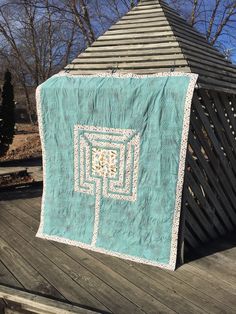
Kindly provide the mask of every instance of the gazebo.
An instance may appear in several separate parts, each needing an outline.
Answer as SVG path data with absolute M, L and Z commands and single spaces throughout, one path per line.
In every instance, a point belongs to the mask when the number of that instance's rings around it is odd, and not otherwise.
M 112 26 L 89 47 L 64 69 L 72 75 L 88 75 L 106 72 L 145 74 L 150 74 L 169 71 L 177 71 L 200 74 L 192 105 L 191 123 L 188 142 L 189 146 L 185 171 L 185 185 L 183 195 L 182 226 L 183 233 L 180 242 L 182 249 L 182 261 L 184 251 L 189 252 L 205 243 L 222 236 L 234 230 L 236 225 L 236 101 L 236 67 L 231 63 L 216 49 L 209 44 L 206 39 L 163 1 L 155 0 L 143 0 Z
M 186 23 L 182 18 L 162 1 L 154 0 L 143 0 L 66 68 L 71 75 L 81 74 L 88 75 L 103 72 L 123 72 L 144 74 L 173 71 L 199 73 L 199 78 L 192 104 L 192 111 L 188 145 L 187 161 L 185 169 L 185 183 L 183 193 L 180 246 L 183 260 L 183 253 L 202 252 L 206 256 L 186 263 L 173 272 L 148 265 L 144 265 L 53 241 L 47 241 L 34 237 L 38 229 L 41 204 L 42 188 L 30 184 L 24 187 L 0 192 L 0 312 L 9 313 L 79 313 L 87 314 L 100 313 L 142 314 L 147 313 L 235 313 L 235 236 L 219 239 L 235 229 L 236 219 L 236 68 L 215 49 L 209 45 L 203 37 Z M 216 247 L 221 249 L 208 257 L 206 251 Z M 203 243 L 217 239 L 202 249 Z

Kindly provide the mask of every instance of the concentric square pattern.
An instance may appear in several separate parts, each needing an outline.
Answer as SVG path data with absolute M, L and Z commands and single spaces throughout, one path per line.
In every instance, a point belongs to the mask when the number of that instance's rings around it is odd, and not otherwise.
M 135 130 L 127 129 L 118 129 L 79 125 L 74 126 L 74 154 L 75 158 L 74 163 L 74 188 L 76 192 L 85 193 L 95 196 L 95 218 L 92 245 L 96 244 L 97 237 L 98 233 L 99 221 L 100 201 L 102 197 L 134 202 L 137 198 L 137 188 L 140 144 L 140 136 Z

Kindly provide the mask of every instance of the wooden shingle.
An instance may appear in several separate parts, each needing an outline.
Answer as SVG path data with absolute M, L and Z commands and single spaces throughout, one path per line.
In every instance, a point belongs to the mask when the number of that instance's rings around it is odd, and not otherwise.
M 79 75 L 77 74 L 89 75 L 98 73 L 115 71 L 124 73 L 147 74 L 152 74 L 167 71 L 175 71 L 190 72 L 199 74 L 199 87 L 234 93 L 236 93 L 236 66 L 229 62 L 225 58 L 218 50 L 211 46 L 203 36 L 191 26 L 176 12 L 160 0 L 141 0 L 138 5 L 131 10 L 116 23 L 112 26 L 89 47 L 68 65 L 65 69 L 72 74 Z

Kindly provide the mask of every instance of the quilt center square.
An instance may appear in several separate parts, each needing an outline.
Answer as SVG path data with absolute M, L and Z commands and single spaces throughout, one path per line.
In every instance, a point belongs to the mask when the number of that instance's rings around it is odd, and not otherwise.
M 116 176 L 117 172 L 117 151 L 108 149 L 96 148 L 92 148 L 92 174 L 95 176 L 113 178 Z

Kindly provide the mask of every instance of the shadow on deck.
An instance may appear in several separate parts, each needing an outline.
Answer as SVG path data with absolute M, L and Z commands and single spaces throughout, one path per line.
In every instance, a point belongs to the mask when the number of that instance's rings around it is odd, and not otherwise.
M 198 251 L 199 257 L 192 257 L 189 262 L 174 272 L 163 270 L 152 266 L 142 265 L 97 253 L 66 245 L 36 238 L 35 236 L 39 223 L 41 196 L 41 189 L 31 189 L 23 191 L 5 192 L 0 194 L 0 285 L 15 288 L 21 291 L 26 291 L 52 299 L 79 306 L 101 313 L 122 313 L 126 314 L 141 313 L 215 313 L 236 313 L 236 269 L 235 265 L 236 253 L 236 237 L 232 235 L 226 239 L 214 243 Z M 60 313 L 56 309 L 54 313 Z

